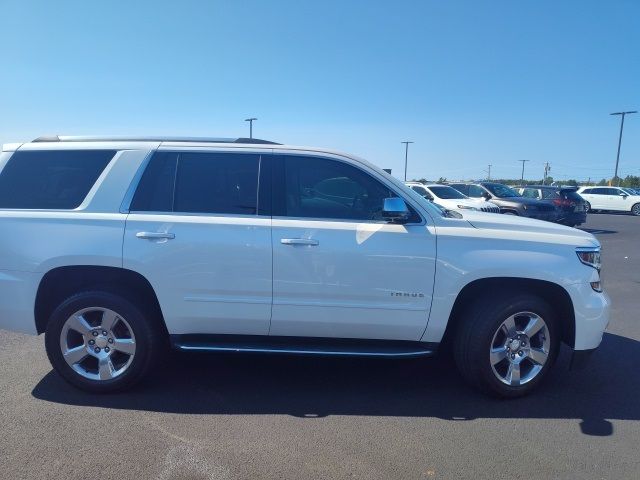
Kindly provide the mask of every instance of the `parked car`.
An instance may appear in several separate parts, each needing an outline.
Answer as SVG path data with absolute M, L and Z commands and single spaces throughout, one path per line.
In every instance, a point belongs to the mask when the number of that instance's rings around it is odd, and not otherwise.
M 637 216 L 640 216 L 640 195 L 634 195 L 622 188 L 618 187 L 580 187 L 577 192 L 587 201 L 586 205 L 587 211 L 605 210 L 606 211 L 627 211 Z
M 592 234 L 558 225 L 468 210 L 453 213 L 434 206 L 398 180 L 360 158 L 319 149 L 307 149 L 251 139 L 224 139 L 48 137 L 29 143 L 4 145 L 0 158 L 0 328 L 34 334 L 44 333 L 46 352 L 56 372 L 74 386 L 93 392 L 109 392 L 130 387 L 158 366 L 166 345 L 179 350 L 405 357 L 434 355 L 440 345 L 451 345 L 456 363 L 465 380 L 486 393 L 507 397 L 521 396 L 536 388 L 552 369 L 562 341 L 573 349 L 572 366 L 579 366 L 599 344 L 609 319 L 609 299 L 600 285 L 600 244 Z
M 523 197 L 517 192 L 511 188 L 502 184 L 490 182 L 480 182 L 478 183 L 451 183 L 449 185 L 464 194 L 472 198 L 482 198 L 499 206 L 501 213 L 505 214 L 522 216 L 537 219 L 555 222 L 559 217 L 559 213 L 555 205 L 549 201 L 539 201 L 532 199 Z
M 586 202 L 577 192 L 578 187 L 566 186 L 548 186 L 531 185 L 517 188 L 516 191 L 526 198 L 550 201 L 559 209 L 560 215 L 557 220 L 558 222 L 568 226 L 576 226 L 586 222 Z
M 461 193 L 457 190 L 447 185 L 437 184 L 423 184 L 419 182 L 406 182 L 407 186 L 428 200 L 447 209 L 452 210 L 467 209 L 495 213 L 501 213 L 498 206 L 483 199 L 472 199 Z

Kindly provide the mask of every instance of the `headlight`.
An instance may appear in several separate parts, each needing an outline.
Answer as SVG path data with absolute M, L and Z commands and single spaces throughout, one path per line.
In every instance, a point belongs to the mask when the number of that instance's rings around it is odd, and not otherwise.
M 471 210 L 478 211 L 479 209 L 475 207 L 464 205 L 457 205 L 457 208 L 462 209 L 467 209 Z
M 601 258 L 600 247 L 586 248 L 577 248 L 576 252 L 579 259 L 582 263 L 596 269 L 599 273 L 601 269 Z

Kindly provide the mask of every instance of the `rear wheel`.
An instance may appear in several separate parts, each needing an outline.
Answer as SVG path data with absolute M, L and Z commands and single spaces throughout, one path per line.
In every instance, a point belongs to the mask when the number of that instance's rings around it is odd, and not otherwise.
M 640 216 L 640 203 L 637 203 L 633 205 L 631 209 L 631 213 L 636 216 Z
M 456 362 L 462 375 L 471 385 L 488 394 L 503 397 L 517 397 L 529 393 L 543 380 L 554 363 L 558 353 L 560 342 L 555 316 L 550 306 L 541 298 L 527 294 L 517 294 L 500 301 L 490 300 L 481 300 L 471 305 L 461 319 L 455 340 L 454 353 Z
M 591 211 L 591 206 L 589 202 L 587 201 L 585 201 L 585 212 L 588 213 Z
M 59 305 L 53 313 L 47 326 L 45 337 L 45 343 L 48 356 L 53 367 L 66 381 L 79 388 L 93 392 L 110 392 L 130 387 L 140 380 L 151 368 L 162 345 L 162 330 L 147 318 L 141 310 L 125 298 L 115 294 L 95 291 L 79 293 L 67 299 Z

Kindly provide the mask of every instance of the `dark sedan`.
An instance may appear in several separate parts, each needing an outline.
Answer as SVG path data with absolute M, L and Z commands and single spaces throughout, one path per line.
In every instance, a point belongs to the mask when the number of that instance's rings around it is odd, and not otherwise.
M 576 226 L 586 222 L 587 211 L 584 200 L 577 192 L 577 187 L 565 186 L 543 186 L 534 185 L 522 187 L 516 189 L 523 197 L 551 201 L 555 204 L 560 213 L 558 222 L 569 226 Z

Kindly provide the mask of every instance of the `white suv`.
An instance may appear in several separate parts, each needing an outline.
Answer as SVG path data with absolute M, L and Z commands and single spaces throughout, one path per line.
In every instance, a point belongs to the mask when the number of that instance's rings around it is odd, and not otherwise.
M 165 347 L 194 350 L 406 357 L 434 355 L 439 345 L 452 348 L 459 370 L 472 385 L 497 396 L 520 396 L 534 388 L 552 368 L 562 341 L 574 349 L 573 363 L 581 363 L 599 344 L 608 321 L 609 301 L 600 284 L 600 244 L 591 234 L 550 223 L 479 212 L 443 212 L 399 181 L 360 158 L 313 148 L 291 147 L 258 140 L 52 137 L 28 143 L 4 145 L 0 160 L 0 328 L 45 335 L 46 351 L 55 370 L 73 385 L 96 393 L 128 388 L 151 370 Z
M 577 192 L 584 198 L 586 202 L 587 211 L 601 210 L 614 211 L 622 211 L 631 212 L 633 215 L 640 216 L 640 195 L 633 194 L 625 189 L 618 187 L 580 187 Z

